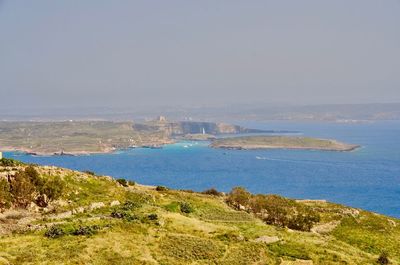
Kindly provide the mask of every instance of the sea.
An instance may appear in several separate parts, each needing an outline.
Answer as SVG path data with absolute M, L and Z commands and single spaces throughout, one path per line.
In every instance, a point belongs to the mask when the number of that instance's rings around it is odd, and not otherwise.
M 5 153 L 5 157 L 14 158 L 25 162 L 58 166 L 78 170 L 90 170 L 102 175 L 106 175 L 132 180 L 142 184 L 166 186 L 175 189 L 183 189 L 200 191 L 213 187 L 220 191 L 229 192 L 234 186 L 242 186 L 254 193 L 277 194 L 296 199 L 321 199 L 400 218 L 400 121 L 387 121 L 355 123 L 300 122 L 272 121 L 274 122 L 238 122 L 243 126 L 260 129 L 297 131 L 296 135 L 335 139 L 349 143 L 361 145 L 359 149 L 349 152 L 294 150 L 227 150 L 208 148 L 209 142 L 195 141 L 185 141 L 165 146 L 161 149 L 136 148 L 118 151 L 114 153 L 78 156 L 34 156 L 16 152 Z

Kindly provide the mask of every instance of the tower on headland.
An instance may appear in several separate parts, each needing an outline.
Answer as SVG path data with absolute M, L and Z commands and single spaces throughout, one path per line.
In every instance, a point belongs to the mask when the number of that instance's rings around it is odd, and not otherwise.
M 158 116 L 156 119 L 156 121 L 161 122 L 166 122 L 167 120 L 165 116 Z
M 0 161 L 3 157 L 2 152 L 0 150 Z

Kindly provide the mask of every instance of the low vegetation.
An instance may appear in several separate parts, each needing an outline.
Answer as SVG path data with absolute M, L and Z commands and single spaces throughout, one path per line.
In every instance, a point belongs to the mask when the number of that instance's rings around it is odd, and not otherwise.
M 228 204 L 238 210 L 245 210 L 254 214 L 265 222 L 265 223 L 282 227 L 287 227 L 291 229 L 303 231 L 310 231 L 313 225 L 320 221 L 320 217 L 318 213 L 310 207 L 296 202 L 296 201 L 276 195 L 253 195 L 241 187 L 235 187 L 228 195 L 226 200 Z
M 0 264 L 230 264 L 396 264 L 400 264 L 400 220 L 356 209 L 321 201 L 298 201 L 275 195 L 255 195 L 240 186 L 225 194 L 212 189 L 199 193 L 173 190 L 160 186 L 156 188 L 137 184 L 121 185 L 120 181 L 107 177 L 64 169 L 17 164 L 0 168 L 4 171 L 0 177 Z
M 41 207 L 45 207 L 52 201 L 60 198 L 63 193 L 64 183 L 59 176 L 40 176 L 39 174 L 33 166 L 29 166 L 24 169 L 19 169 L 14 175 L 8 175 L 4 178 L 0 178 L 0 195 L 1 201 L 0 206 L 3 208 L 8 208 L 13 206 L 19 208 L 26 208 L 33 202 Z

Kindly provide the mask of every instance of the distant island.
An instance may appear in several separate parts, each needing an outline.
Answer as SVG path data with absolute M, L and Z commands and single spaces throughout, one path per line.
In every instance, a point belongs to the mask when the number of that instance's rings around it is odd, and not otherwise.
M 70 121 L 48 122 L 0 122 L 0 151 L 19 151 L 34 155 L 81 155 L 99 153 L 108 153 L 123 149 L 142 147 L 147 148 L 160 148 L 164 145 L 173 143 L 180 140 L 199 141 L 211 141 L 210 146 L 214 148 L 237 149 L 302 149 L 336 151 L 350 151 L 360 147 L 357 145 L 342 143 L 335 140 L 287 136 L 269 136 L 265 133 L 293 133 L 293 131 L 259 130 L 223 123 L 187 121 L 168 121 L 165 117 L 161 116 L 156 119 L 139 123 L 131 122 L 95 121 Z M 250 136 L 239 136 L 244 134 L 254 134 Z
M 359 147 L 359 145 L 349 144 L 340 142 L 335 140 L 306 137 L 278 136 L 246 136 L 244 137 L 234 137 L 219 139 L 213 141 L 210 146 L 214 148 L 233 149 L 243 149 L 247 150 L 254 149 L 291 149 L 314 150 L 337 151 L 351 151 Z
M 34 122 L 29 121 L 23 122 L 6 121 L 0 122 L 0 151 L 19 151 L 35 155 L 81 155 L 97 153 L 108 153 L 116 150 L 140 147 L 151 148 L 160 148 L 164 145 L 173 143 L 180 140 L 210 140 L 214 138 L 218 135 L 250 133 L 274 133 L 277 131 L 269 130 L 265 130 L 251 129 L 240 126 L 223 123 L 209 122 L 183 121 L 168 121 L 165 117 L 161 116 L 156 119 L 140 123 L 136 123 L 132 121 L 121 122 L 105 121 L 72 121 Z

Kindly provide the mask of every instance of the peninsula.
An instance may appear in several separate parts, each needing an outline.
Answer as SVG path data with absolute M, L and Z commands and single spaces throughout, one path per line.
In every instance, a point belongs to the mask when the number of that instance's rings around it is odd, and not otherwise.
M 254 149 L 290 149 L 313 150 L 336 151 L 351 151 L 359 147 L 359 145 L 349 144 L 340 142 L 335 140 L 306 137 L 277 136 L 246 136 L 244 137 L 234 137 L 218 139 L 213 141 L 210 146 L 214 148 L 233 149 L 243 149 L 247 150 Z

